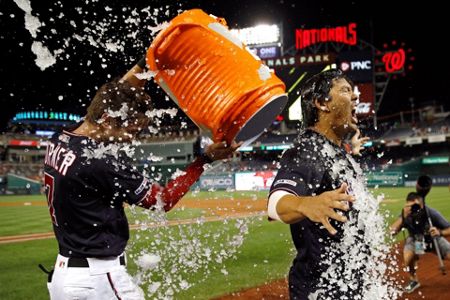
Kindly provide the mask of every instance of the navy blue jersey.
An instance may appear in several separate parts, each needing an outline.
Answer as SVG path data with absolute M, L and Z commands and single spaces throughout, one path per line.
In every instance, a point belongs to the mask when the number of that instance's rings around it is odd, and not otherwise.
M 129 238 L 128 222 L 124 210 L 123 203 L 136 204 L 142 200 L 151 187 L 147 179 L 130 164 L 123 160 L 118 153 L 113 151 L 115 146 L 96 142 L 90 138 L 65 131 L 56 134 L 49 140 L 45 160 L 45 184 L 49 208 L 55 234 L 58 241 L 60 254 L 69 257 L 102 257 L 117 256 L 123 252 Z
M 280 164 L 280 168 L 271 187 L 270 193 L 281 190 L 300 196 L 313 196 L 339 188 L 344 181 L 346 176 L 356 177 L 353 167 L 344 149 L 337 146 L 315 131 L 307 130 L 301 133 L 298 140 L 291 149 L 287 150 L 283 155 Z M 321 275 L 329 266 L 323 262 L 323 255 L 328 255 L 327 247 L 341 240 L 343 232 L 341 223 L 331 219 L 330 223 L 339 232 L 333 236 L 320 224 L 306 218 L 290 226 L 292 238 L 297 250 L 297 254 L 289 275 L 290 294 L 292 299 L 308 299 L 308 295 L 316 290 Z M 339 287 L 328 286 L 328 295 L 333 299 L 339 299 L 342 295 L 338 293 Z M 352 209 L 344 214 L 348 217 L 350 213 L 355 217 L 357 212 Z M 340 254 L 334 253 L 338 258 Z M 338 267 L 346 267 L 342 265 Z

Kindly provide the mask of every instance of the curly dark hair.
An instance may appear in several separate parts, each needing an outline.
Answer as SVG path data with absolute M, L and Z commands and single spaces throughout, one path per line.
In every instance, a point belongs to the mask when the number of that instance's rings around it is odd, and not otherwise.
M 303 126 L 308 127 L 313 126 L 318 120 L 318 114 L 317 109 L 315 106 L 315 102 L 316 98 L 320 103 L 330 100 L 330 96 L 329 94 L 335 80 L 344 79 L 349 82 L 352 87 L 354 86 L 353 82 L 340 70 L 336 69 L 331 69 L 320 73 L 315 75 L 306 81 L 303 85 L 301 95 L 301 105 L 303 117 Z
M 117 126 L 121 126 L 124 122 L 141 118 L 145 116 L 145 112 L 151 109 L 151 104 L 150 97 L 142 88 L 132 86 L 129 82 L 118 79 L 116 79 L 101 86 L 96 93 L 87 110 L 86 119 L 87 120 L 92 123 L 98 123 L 104 113 L 107 113 L 114 119 Z

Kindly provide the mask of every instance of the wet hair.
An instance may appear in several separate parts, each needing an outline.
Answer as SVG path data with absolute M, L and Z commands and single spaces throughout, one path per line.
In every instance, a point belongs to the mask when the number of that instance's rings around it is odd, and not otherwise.
M 406 200 L 407 201 L 413 201 L 417 199 L 422 200 L 422 196 L 419 194 L 415 192 L 411 192 L 407 195 Z
M 303 117 L 303 127 L 309 127 L 314 125 L 318 120 L 318 112 L 315 103 L 316 98 L 321 104 L 331 99 L 329 94 L 335 80 L 341 79 L 345 79 L 353 88 L 354 84 L 341 70 L 335 69 L 331 69 L 320 73 L 315 75 L 306 81 L 303 85 L 301 95 L 301 105 Z
M 103 85 L 102 85 L 96 93 L 87 110 L 86 119 L 90 122 L 95 124 L 99 122 L 105 112 L 111 116 L 114 120 L 116 126 L 120 126 L 125 122 L 141 119 L 145 116 L 145 112 L 151 109 L 151 104 L 150 97 L 142 88 L 132 86 L 129 82 L 116 79 Z

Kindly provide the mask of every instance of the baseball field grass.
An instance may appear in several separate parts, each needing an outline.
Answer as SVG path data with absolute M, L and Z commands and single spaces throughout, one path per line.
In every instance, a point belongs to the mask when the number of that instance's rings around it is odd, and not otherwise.
M 286 275 L 294 254 L 288 226 L 277 222 L 268 222 L 265 217 L 253 216 L 248 223 L 248 231 L 238 252 L 220 263 L 211 261 L 206 269 L 189 275 L 188 281 L 194 283 L 190 288 L 174 294 L 174 299 L 207 299 L 249 287 L 260 285 Z M 46 275 L 36 266 L 40 263 L 48 267 L 53 266 L 58 247 L 54 238 L 23 242 L 0 244 L 0 291 L 1 299 L 49 299 L 46 287 Z M 0 237 L 52 231 L 44 196 L 1 196 L 0 201 Z M 233 221 L 216 221 L 182 226 L 195 226 L 196 234 L 206 243 L 210 242 L 212 250 L 238 231 Z M 375 194 L 385 194 L 385 199 L 380 208 L 391 212 L 388 222 L 392 221 L 399 214 L 407 193 L 414 190 L 411 188 L 381 188 L 374 191 Z M 226 201 L 231 199 L 248 198 L 263 202 L 267 192 L 216 192 L 191 193 L 185 197 L 198 199 L 202 201 L 217 200 Z M 434 187 L 427 198 L 427 204 L 441 212 L 446 218 L 450 219 L 450 195 L 448 187 Z M 205 210 L 197 208 L 183 208 L 169 213 L 167 218 L 172 220 L 197 218 L 206 214 Z M 153 231 L 149 228 L 145 243 L 141 236 L 147 232 L 141 230 L 131 232 L 131 243 L 139 245 L 135 248 L 145 247 L 152 238 Z M 130 215 L 130 221 L 142 220 L 143 215 Z M 136 267 L 131 259 L 129 267 L 131 273 L 136 273 Z M 221 232 L 218 238 L 212 239 L 210 233 Z M 171 232 L 177 237 L 175 225 Z M 171 239 L 167 236 L 160 239 Z

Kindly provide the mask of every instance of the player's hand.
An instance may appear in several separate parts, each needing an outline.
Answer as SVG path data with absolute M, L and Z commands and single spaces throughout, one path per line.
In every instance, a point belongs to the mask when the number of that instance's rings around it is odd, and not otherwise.
M 441 233 L 439 229 L 435 227 L 431 227 L 429 233 L 430 231 L 430 233 L 432 237 L 436 237 L 441 235 Z
M 332 227 L 329 221 L 330 218 L 341 222 L 346 222 L 347 218 L 334 210 L 337 209 L 344 211 L 348 211 L 349 207 L 347 202 L 354 202 L 354 197 L 346 193 L 347 188 L 347 184 L 343 183 L 340 188 L 332 191 L 325 192 L 317 196 L 309 198 L 306 198 L 299 208 L 300 212 L 311 221 L 320 223 L 333 235 L 337 233 L 336 229 Z
M 205 153 L 212 161 L 230 158 L 232 157 L 234 152 L 242 145 L 242 142 L 238 143 L 237 144 L 234 140 L 231 145 L 227 145 L 226 142 L 220 142 L 214 143 L 206 147 Z
M 353 137 L 351 138 L 352 154 L 354 155 L 361 156 L 361 151 L 365 149 L 365 147 L 363 147 L 364 144 L 370 140 L 370 138 L 368 137 L 360 137 L 361 133 L 359 129 L 357 128 L 355 133 Z

